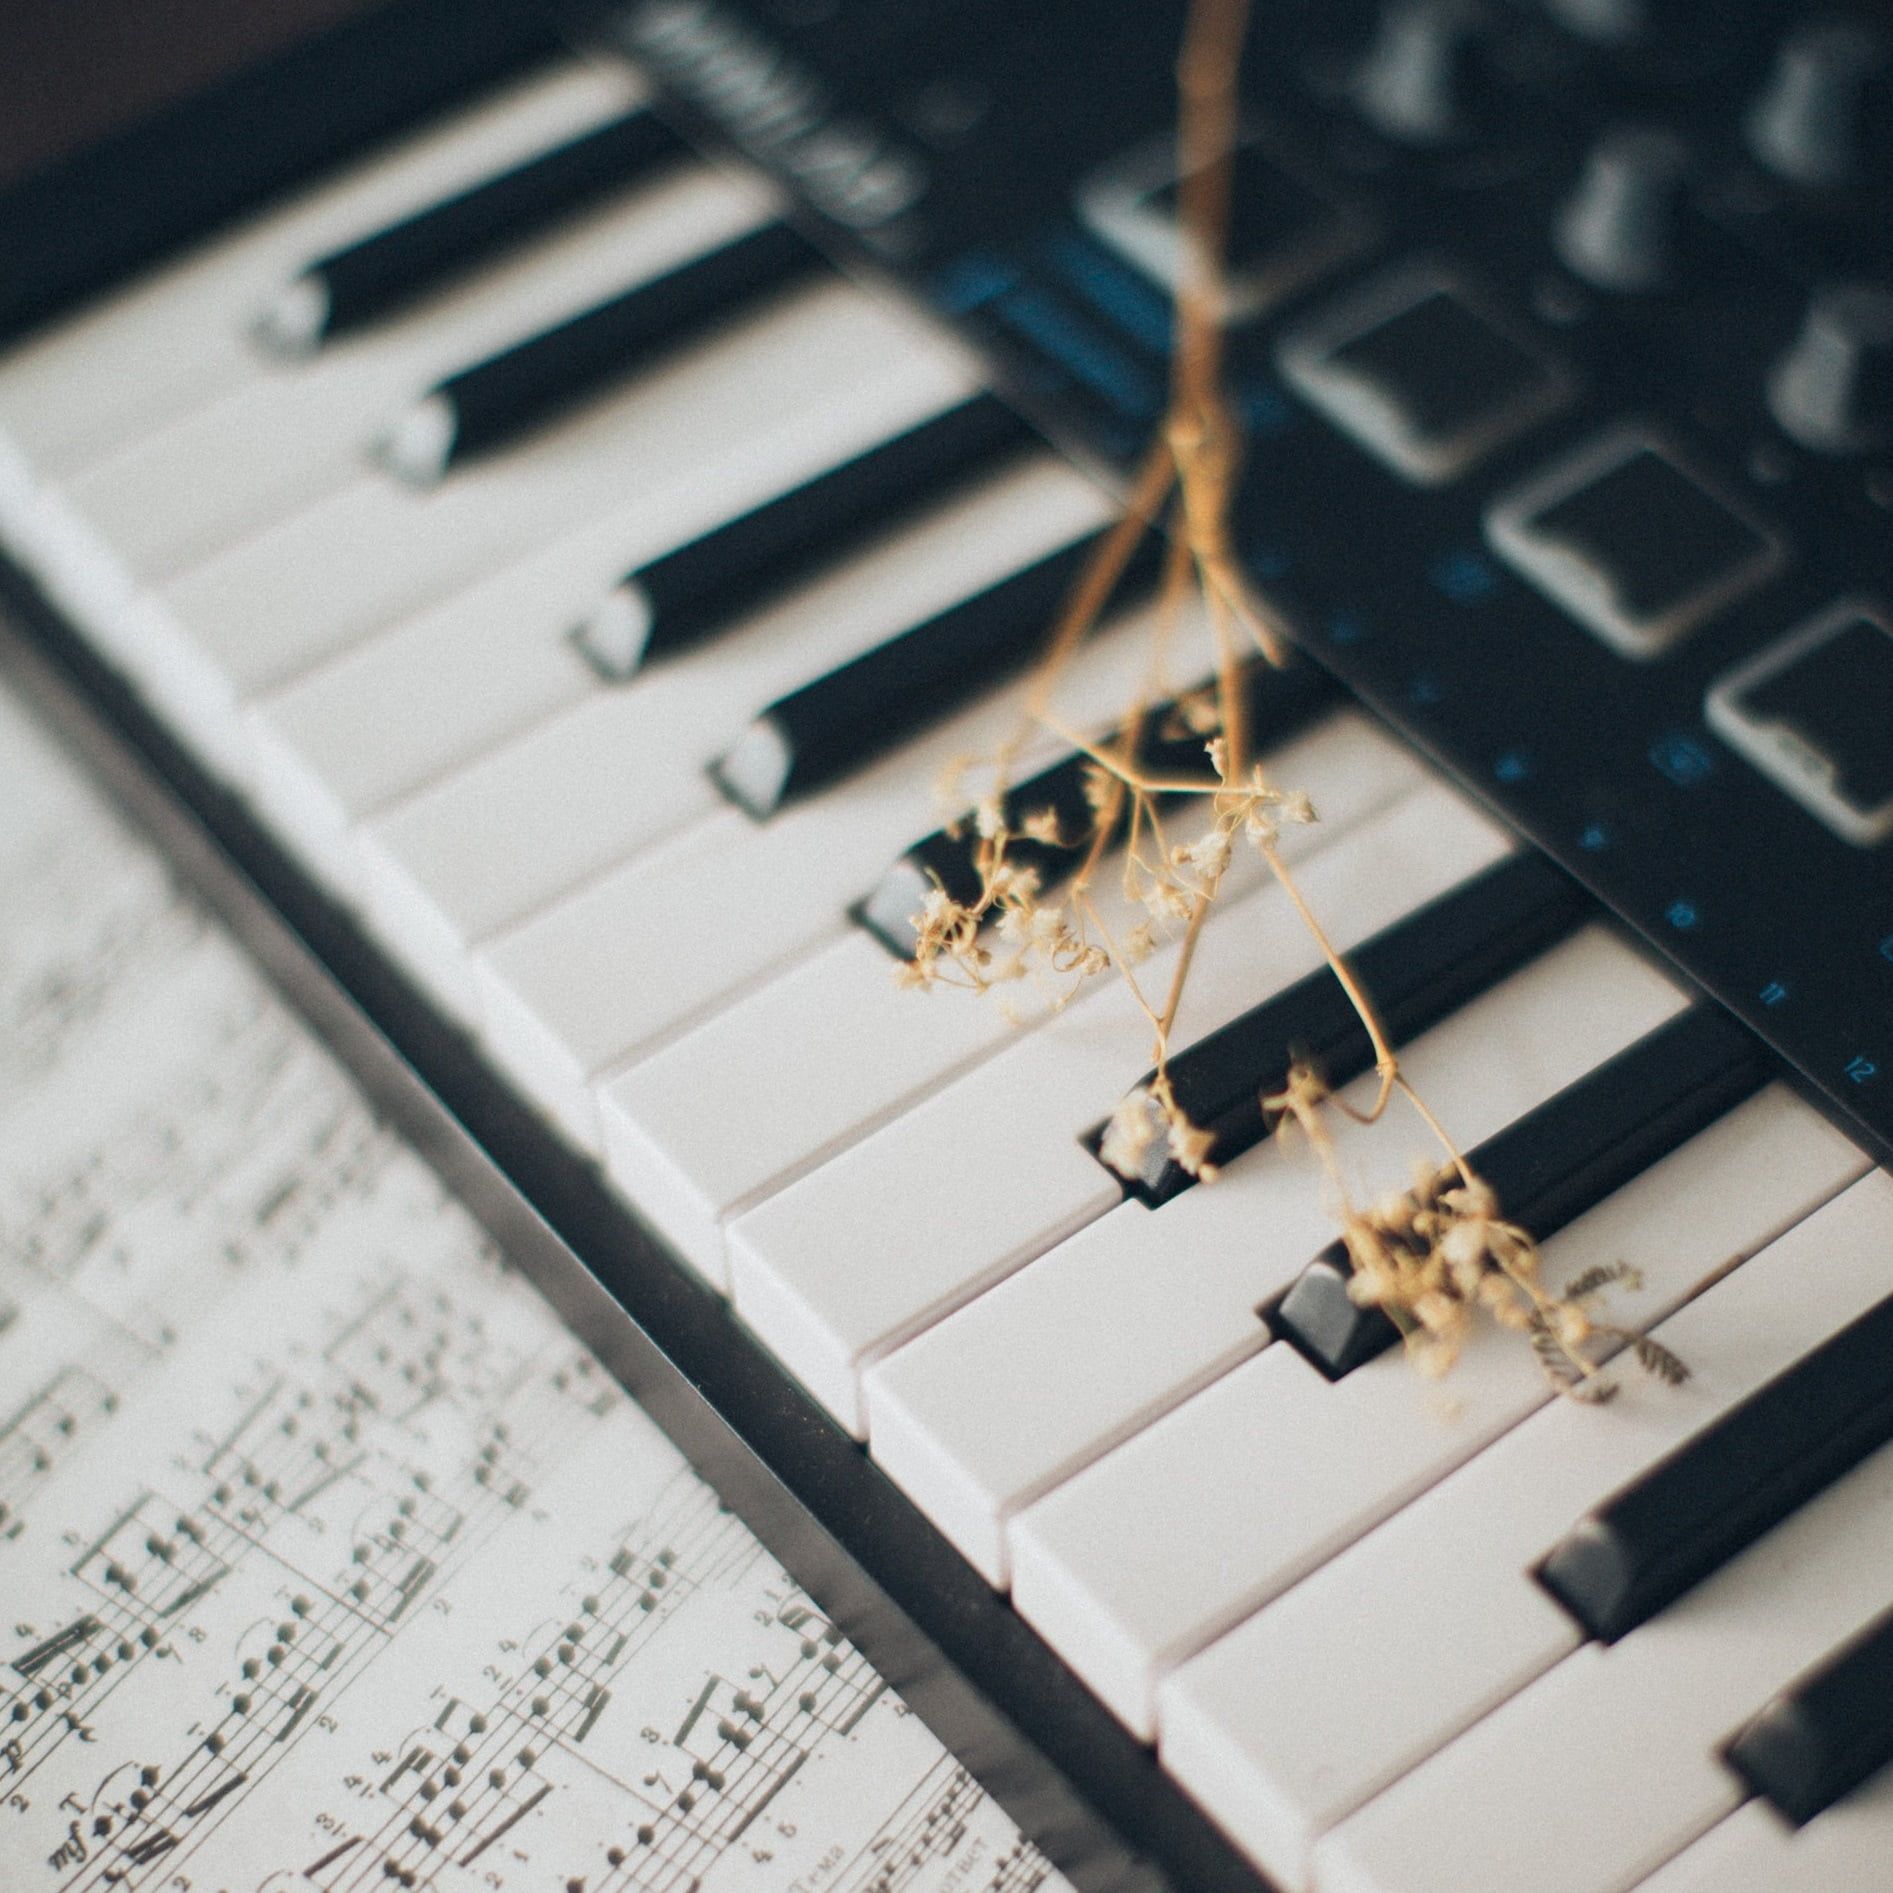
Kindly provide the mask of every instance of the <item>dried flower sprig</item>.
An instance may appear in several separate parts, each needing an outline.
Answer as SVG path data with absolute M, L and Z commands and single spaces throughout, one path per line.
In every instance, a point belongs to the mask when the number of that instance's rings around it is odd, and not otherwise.
M 1555 1292 L 1546 1286 L 1539 1244 L 1523 1226 L 1505 1219 L 1496 1194 L 1453 1146 L 1402 1078 L 1398 1083 L 1444 1146 L 1444 1162 L 1417 1165 L 1410 1185 L 1363 1206 L 1351 1198 L 1323 1109 L 1341 1106 L 1312 1067 L 1293 1067 L 1281 1092 L 1265 1100 L 1281 1138 L 1300 1132 L 1317 1152 L 1335 1192 L 1342 1240 L 1352 1271 L 1347 1293 L 1357 1306 L 1379 1309 L 1402 1335 L 1409 1360 L 1431 1378 L 1453 1366 L 1481 1315 L 1526 1337 L 1551 1384 L 1575 1398 L 1601 1404 L 1614 1396 L 1618 1383 L 1603 1370 L 1601 1357 L 1626 1346 L 1638 1367 L 1674 1386 L 1690 1377 L 1686 1365 L 1659 1341 L 1602 1319 L 1596 1303 L 1606 1288 L 1641 1286 L 1636 1270 L 1621 1262 L 1591 1266 Z
M 1275 785 L 1248 751 L 1245 664 L 1286 662 L 1288 640 L 1247 584 L 1231 548 L 1229 519 L 1241 462 L 1241 435 L 1223 390 L 1224 256 L 1238 118 L 1237 74 L 1250 0 L 1191 0 L 1179 59 L 1178 216 L 1181 241 L 1168 407 L 1116 525 L 1104 536 L 1061 615 L 1030 688 L 1020 729 L 996 758 L 993 788 L 973 806 L 979 893 L 959 902 L 937 887 L 914 920 L 918 944 L 899 976 L 912 987 L 954 986 L 989 995 L 1029 979 L 1053 1009 L 1106 970 L 1124 979 L 1152 1028 L 1152 1074 L 1109 1122 L 1099 1154 L 1126 1176 L 1136 1174 L 1159 1136 L 1175 1163 L 1209 1182 L 1213 1138 L 1181 1111 L 1168 1077 L 1172 1035 L 1204 924 L 1242 849 L 1254 849 L 1305 925 L 1369 1034 L 1378 1085 L 1372 1105 L 1359 1112 L 1331 1095 L 1317 1072 L 1299 1067 L 1265 1107 L 1306 1134 L 1333 1188 L 1358 1302 L 1381 1308 L 1406 1337 L 1408 1353 L 1426 1373 L 1445 1372 L 1481 1314 L 1525 1334 L 1555 1387 L 1597 1402 L 1615 1391 L 1595 1356 L 1621 1342 L 1656 1377 L 1679 1382 L 1688 1370 L 1660 1344 L 1602 1321 L 1594 1300 L 1629 1270 L 1596 1270 L 1556 1295 L 1544 1286 L 1537 1244 L 1502 1208 L 1411 1087 L 1365 992 L 1304 898 L 1280 851 L 1281 827 L 1317 819 L 1307 795 Z M 1115 737 L 1099 743 L 1063 722 L 1052 707 L 1060 680 L 1097 625 L 1143 537 L 1168 531 L 1145 676 Z M 1323 1113 L 1336 1108 L 1371 1124 L 1399 1093 L 1412 1103 L 1438 1140 L 1446 1161 L 1421 1166 L 1410 1188 L 1370 1207 L 1353 1204 Z M 1087 758 L 1088 833 L 1067 836 L 1050 809 L 1007 817 L 1007 777 L 1027 741 L 1047 732 Z M 1211 684 L 1172 704 L 1166 716 L 1201 738 L 1206 769 L 1196 777 L 1150 772 L 1139 761 L 1186 623 L 1206 629 Z M 1053 899 L 1039 871 L 1012 858 L 1021 840 L 1071 849 L 1080 858 Z M 1177 944 L 1162 995 L 1146 995 L 1136 972 L 1165 940 Z M 1121 847 L 1117 925 L 1104 910 L 1100 880 L 1108 857 Z M 1176 838 L 1179 806 L 1208 810 L 1208 825 L 1187 839 Z

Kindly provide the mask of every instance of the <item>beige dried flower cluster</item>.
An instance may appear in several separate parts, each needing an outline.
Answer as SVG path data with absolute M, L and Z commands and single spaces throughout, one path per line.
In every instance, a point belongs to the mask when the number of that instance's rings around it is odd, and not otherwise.
M 1539 1245 L 1525 1228 L 1505 1219 L 1494 1191 L 1450 1147 L 1444 1164 L 1417 1164 L 1411 1184 L 1366 1207 L 1350 1201 L 1321 1110 L 1331 1100 L 1319 1074 L 1302 1065 L 1292 1070 L 1282 1093 L 1266 1101 L 1279 1120 L 1278 1135 L 1305 1132 L 1339 1194 L 1341 1235 L 1353 1272 L 1347 1292 L 1356 1305 L 1380 1309 L 1403 1335 L 1408 1357 L 1421 1372 L 1435 1378 L 1450 1370 L 1482 1315 L 1526 1337 L 1551 1383 L 1576 1398 L 1602 1404 L 1616 1393 L 1616 1382 L 1602 1370 L 1601 1357 L 1627 1345 L 1638 1366 L 1672 1386 L 1688 1379 L 1688 1367 L 1661 1343 L 1601 1319 L 1596 1304 L 1605 1288 L 1640 1286 L 1636 1272 L 1622 1263 L 1594 1266 L 1553 1292 L 1545 1285 Z
M 1171 713 L 1205 735 L 1205 755 L 1212 773 L 1196 783 L 1146 777 L 1109 751 L 1084 745 L 1088 826 L 1078 834 L 1064 833 L 1052 808 L 1029 810 L 1009 824 L 998 792 L 984 797 L 967 818 L 974 834 L 979 893 L 969 902 L 956 901 L 936 885 L 915 917 L 916 941 L 912 959 L 897 971 L 900 983 L 923 988 L 946 984 L 985 994 L 1029 978 L 1054 1010 L 1066 1003 L 1086 980 L 1112 969 L 1129 978 L 1168 939 L 1189 934 L 1221 890 L 1240 844 L 1271 852 L 1283 824 L 1313 823 L 1316 814 L 1306 793 L 1276 788 L 1254 764 L 1245 782 L 1228 781 L 1213 693 L 1200 693 L 1175 705 Z M 1053 898 L 1038 870 L 1014 859 L 1020 840 L 1073 852 L 1080 863 Z M 1122 911 L 1135 918 L 1114 928 L 1096 897 L 1098 879 L 1118 837 L 1124 842 L 1115 877 Z M 1171 804 L 1188 797 L 1209 808 L 1209 824 L 1187 840 L 1176 838 Z M 1168 1026 L 1158 1009 L 1146 1002 L 1161 1057 Z
M 1369 1000 L 1303 897 L 1277 846 L 1282 826 L 1316 819 L 1307 795 L 1274 785 L 1248 751 L 1244 665 L 1285 662 L 1286 642 L 1244 579 L 1230 546 L 1229 512 L 1240 464 L 1240 433 L 1222 391 L 1223 258 L 1238 110 L 1236 80 L 1249 0 L 1191 0 L 1179 63 L 1179 221 L 1184 233 L 1167 415 L 1136 475 L 1121 519 L 1102 541 L 1060 618 L 1031 688 L 1020 733 L 997 757 L 992 788 L 972 804 L 980 893 L 962 904 L 937 886 L 914 919 L 918 945 L 897 976 L 910 987 L 953 986 L 1000 997 L 1023 980 L 1054 1010 L 1107 970 L 1123 977 L 1152 1026 L 1152 1078 L 1123 1101 L 1107 1127 L 1100 1154 L 1124 1175 L 1136 1174 L 1158 1138 L 1186 1172 L 1213 1181 L 1212 1137 L 1179 1108 L 1168 1075 L 1172 1031 L 1206 917 L 1243 849 L 1253 849 L 1290 900 L 1358 1014 L 1374 1048 L 1379 1093 L 1363 1120 L 1379 1120 L 1397 1092 L 1414 1105 L 1447 1156 L 1444 1166 L 1423 1165 L 1412 1188 L 1368 1209 L 1351 1204 L 1323 1113 L 1348 1109 L 1310 1069 L 1292 1072 L 1282 1095 L 1263 1101 L 1284 1125 L 1304 1129 L 1335 1191 L 1359 1300 L 1383 1309 L 1407 1337 L 1409 1354 L 1429 1374 L 1451 1366 L 1479 1314 L 1526 1334 L 1553 1384 L 1579 1397 L 1602 1401 L 1613 1390 L 1595 1356 L 1622 1342 L 1652 1374 L 1679 1382 L 1688 1371 L 1661 1345 L 1600 1321 L 1592 1302 L 1628 1270 L 1600 1269 L 1555 1295 L 1543 1286 L 1535 1242 L 1502 1211 L 1406 1080 Z M 1115 737 L 1097 744 L 1062 722 L 1051 707 L 1060 678 L 1097 625 L 1140 540 L 1157 529 L 1168 533 L 1146 677 Z M 1007 774 L 1033 732 L 1047 733 L 1087 757 L 1088 830 L 1066 835 L 1050 808 L 1007 817 Z M 1208 630 L 1213 682 L 1157 712 L 1181 629 L 1196 606 Z M 1206 770 L 1196 778 L 1151 775 L 1138 765 L 1147 732 L 1201 736 Z M 1021 840 L 1071 850 L 1079 859 L 1054 898 L 1037 870 L 1014 859 Z M 1147 996 L 1136 972 L 1165 943 L 1176 945 L 1163 995 Z M 1108 858 L 1121 849 L 1119 923 L 1108 923 L 1099 883 Z M 1209 813 L 1206 826 L 1179 840 L 1180 807 Z

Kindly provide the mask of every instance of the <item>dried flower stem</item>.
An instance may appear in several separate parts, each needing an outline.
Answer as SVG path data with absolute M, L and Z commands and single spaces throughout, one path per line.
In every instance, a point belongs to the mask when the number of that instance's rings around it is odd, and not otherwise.
M 1180 262 L 1167 413 L 1135 475 L 1121 517 L 1101 541 L 1057 621 L 1015 734 L 996 756 L 996 785 L 976 808 L 980 896 L 960 905 L 938 888 L 916 920 L 919 947 L 903 975 L 911 985 L 956 984 L 985 993 L 1028 975 L 1049 986 L 1054 1007 L 1097 972 L 1115 969 L 1152 1027 L 1154 1072 L 1143 1089 L 1177 1160 L 1207 1179 L 1212 1140 L 1178 1108 L 1169 1079 L 1170 1043 L 1206 922 L 1239 842 L 1251 841 L 1320 950 L 1370 1039 L 1379 1089 L 1365 1111 L 1332 1096 L 1319 1073 L 1297 1067 L 1279 1095 L 1264 1100 L 1283 1134 L 1299 1128 L 1324 1171 L 1355 1273 L 1350 1293 L 1388 1313 L 1423 1369 L 1441 1372 L 1457 1353 L 1476 1311 L 1525 1332 L 1554 1385 L 1595 1401 L 1614 1390 L 1586 1349 L 1599 1339 L 1629 1342 L 1648 1371 L 1674 1381 L 1688 1371 L 1657 1344 L 1594 1320 L 1588 1302 L 1627 1269 L 1597 1270 L 1559 1295 L 1541 1285 L 1538 1249 L 1527 1231 L 1501 1219 L 1492 1193 L 1406 1078 L 1368 996 L 1305 898 L 1278 847 L 1278 823 L 1315 819 L 1305 797 L 1275 788 L 1249 753 L 1244 667 L 1251 651 L 1280 666 L 1288 644 L 1245 580 L 1230 545 L 1230 516 L 1241 465 L 1241 438 L 1223 390 L 1225 253 L 1239 112 L 1238 71 L 1250 0 L 1191 0 L 1177 66 Z M 1144 677 L 1112 739 L 1095 743 L 1056 715 L 1057 685 L 1098 624 L 1141 539 L 1170 524 Z M 1004 803 L 1009 772 L 1035 732 L 1049 732 L 1090 761 L 1091 832 L 1060 904 L 1045 899 L 1036 873 L 1013 866 Z M 1378 1122 L 1397 1093 L 1407 1099 L 1437 1141 L 1444 1161 L 1421 1166 L 1410 1188 L 1370 1208 L 1354 1203 L 1326 1114 L 1329 1106 L 1362 1123 Z M 1193 607 L 1208 629 L 1213 707 L 1185 698 L 1178 707 L 1204 742 L 1211 772 L 1195 779 L 1143 771 L 1138 762 L 1174 648 Z M 1147 917 L 1118 940 L 1099 905 L 1096 879 L 1121 843 L 1124 903 Z M 1173 932 L 1175 960 L 1160 1001 L 1146 996 L 1133 967 L 1154 949 L 1157 928 Z M 1187 845 L 1168 839 L 1161 803 L 1181 797 L 1210 810 L 1210 828 Z M 1151 1120 L 1143 1107 L 1113 1119 L 1112 1136 L 1147 1147 Z M 1050 811 L 1025 816 L 1018 831 L 1037 841 L 1062 841 Z

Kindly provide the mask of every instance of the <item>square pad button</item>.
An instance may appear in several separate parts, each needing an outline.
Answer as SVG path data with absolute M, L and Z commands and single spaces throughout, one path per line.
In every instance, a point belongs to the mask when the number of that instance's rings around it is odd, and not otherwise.
M 1781 564 L 1785 551 L 1779 539 L 1718 487 L 1686 468 L 1675 455 L 1636 428 L 1619 428 L 1587 445 L 1494 503 L 1487 515 L 1486 534 L 1495 552 L 1613 648 L 1634 659 L 1656 658 L 1716 611 L 1759 584 Z
M 1567 375 L 1526 333 L 1495 315 L 1428 267 L 1406 267 L 1371 282 L 1365 289 L 1324 310 L 1283 340 L 1278 357 L 1284 379 L 1345 432 L 1407 479 L 1421 485 L 1440 485 L 1561 405 L 1571 392 Z
M 1229 319 L 1249 320 L 1364 247 L 1372 233 L 1364 218 L 1252 134 L 1233 154 L 1225 268 Z M 1079 212 L 1092 230 L 1174 294 L 1183 269 L 1174 140 L 1167 138 L 1140 147 L 1095 176 L 1079 193 Z
M 1879 845 L 1893 836 L 1893 625 L 1885 611 L 1855 598 L 1830 607 L 1718 681 L 1706 695 L 1706 717 L 1717 733 L 1842 838 L 1861 846 Z

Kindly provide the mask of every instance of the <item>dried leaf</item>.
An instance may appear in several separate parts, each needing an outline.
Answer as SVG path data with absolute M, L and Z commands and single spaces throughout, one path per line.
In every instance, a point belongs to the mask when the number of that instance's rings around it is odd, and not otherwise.
M 1669 1386 L 1680 1386 L 1690 1378 L 1691 1370 L 1672 1350 L 1648 1335 L 1641 1335 L 1634 1341 L 1632 1351 L 1638 1364 L 1646 1372 Z

